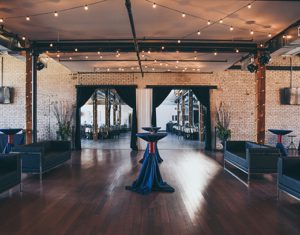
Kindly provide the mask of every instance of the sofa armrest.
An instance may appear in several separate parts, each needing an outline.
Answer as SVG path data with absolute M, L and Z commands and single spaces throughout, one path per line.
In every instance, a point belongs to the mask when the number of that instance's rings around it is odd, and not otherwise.
M 51 150 L 58 151 L 70 151 L 71 149 L 71 142 L 69 141 L 51 141 Z
M 293 172 L 294 171 L 300 171 L 300 157 L 283 157 L 279 159 L 278 166 L 279 170 L 281 170 L 281 174 L 289 174 Z
M 280 153 L 278 149 L 274 148 L 248 148 L 246 152 L 246 158 L 250 168 L 263 169 L 277 169 L 277 163 L 279 156 L 280 158 Z
M 18 154 L 13 153 L 9 154 L 0 154 L 0 169 L 3 168 L 3 169 L 16 170 L 20 171 L 21 165 L 20 155 Z

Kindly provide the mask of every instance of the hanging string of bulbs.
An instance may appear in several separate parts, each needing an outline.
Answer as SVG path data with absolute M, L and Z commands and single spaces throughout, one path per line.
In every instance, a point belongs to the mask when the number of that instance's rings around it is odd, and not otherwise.
M 54 17 L 58 17 L 60 13 L 61 13 L 73 10 L 80 9 L 80 8 L 86 10 L 84 11 L 88 11 L 90 6 L 91 6 L 103 3 L 108 1 L 110 0 L 101 0 L 90 3 L 82 5 L 78 5 L 73 7 L 66 8 L 55 11 L 51 11 L 36 13 L 37 14 L 24 15 L 12 16 L 4 17 L 0 18 L 0 23 L 2 23 L 2 25 L 5 21 L 13 19 L 20 19 L 22 18 L 26 20 L 27 21 L 29 21 L 34 17 L 46 15 L 51 15 L 51 13 Z
M 206 22 L 206 25 L 205 25 L 197 30 L 187 34 L 180 38 L 183 39 L 187 38 L 190 36 L 197 34 L 198 36 L 201 35 L 201 32 L 219 23 L 221 25 L 228 28 L 231 32 L 235 29 L 249 31 L 250 35 L 254 35 L 255 33 L 266 34 L 269 38 L 272 37 L 272 34 L 256 30 L 235 26 L 224 23 L 225 19 L 244 9 L 251 9 L 254 2 L 255 4 L 256 0 L 251 1 L 251 2 L 246 4 L 234 11 L 217 20 L 213 20 L 202 17 L 191 13 L 185 12 L 181 10 L 164 5 L 155 3 L 154 1 L 148 0 L 144 0 L 147 2 L 152 4 L 153 9 L 155 9 L 159 7 L 175 12 L 181 14 L 182 19 L 183 18 L 190 17 L 198 19 Z M 181 43 L 181 40 L 179 38 L 178 43 Z

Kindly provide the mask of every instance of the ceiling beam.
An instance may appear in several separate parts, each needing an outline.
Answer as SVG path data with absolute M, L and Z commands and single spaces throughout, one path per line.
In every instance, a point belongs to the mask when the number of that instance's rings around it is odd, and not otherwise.
M 140 57 L 139 53 L 140 53 L 139 47 L 136 35 L 134 21 L 131 6 L 131 1 L 129 0 L 125 0 L 125 6 L 126 6 L 129 18 L 131 29 L 133 37 L 135 51 L 136 53 L 139 65 L 142 76 L 142 77 L 144 76 L 142 66 Z
M 59 59 L 59 62 L 98 62 L 136 62 L 139 60 L 133 59 L 75 59 L 69 60 L 71 59 L 67 59 L 61 58 L 63 59 Z M 156 63 L 163 62 L 188 62 L 195 63 L 199 62 L 204 63 L 226 63 L 229 61 L 227 60 L 202 60 L 200 59 L 194 60 L 189 59 L 185 60 L 180 60 L 160 59 L 156 60 L 150 59 L 152 60 L 140 60 L 143 62 L 158 62 Z
M 189 40 L 191 39 L 182 40 L 179 44 L 177 39 L 137 39 L 138 43 L 138 48 L 140 52 L 149 50 L 152 52 L 187 52 L 187 53 L 196 51 L 200 53 L 204 53 L 217 51 L 219 53 L 231 53 L 238 49 L 242 53 L 254 53 L 257 48 L 257 44 L 251 40 Z M 104 40 L 101 39 L 97 40 L 60 40 L 59 42 L 55 40 L 42 40 L 32 41 L 31 45 L 33 48 L 41 53 L 48 51 L 49 52 L 55 53 L 59 51 L 63 53 L 74 52 L 76 48 L 79 53 L 90 52 L 116 52 L 117 50 L 121 52 L 136 52 L 134 41 L 131 39 L 114 39 L 110 40 L 106 39 Z

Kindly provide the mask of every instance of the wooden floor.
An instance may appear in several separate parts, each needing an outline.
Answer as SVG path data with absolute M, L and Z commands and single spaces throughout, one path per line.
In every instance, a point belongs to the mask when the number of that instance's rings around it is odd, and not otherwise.
M 205 155 L 198 150 L 161 150 L 160 153 L 164 160 L 160 167 L 164 180 L 174 187 L 176 192 L 171 194 L 163 193 L 154 193 L 144 196 L 125 190 L 125 185 L 130 185 L 137 175 L 140 168 L 139 160 L 143 152 L 135 154 L 127 150 L 97 150 L 89 149 L 72 154 L 72 164 L 67 164 L 46 174 L 41 185 L 37 176 L 28 177 L 24 181 L 24 191 L 21 195 L 15 187 L 11 193 L 6 192 L 0 196 L 0 234 L 36 235 L 60 234 L 107 234 L 120 235 L 131 234 L 155 235 L 164 234 L 168 235 L 179 234 L 229 234 L 250 235 L 300 234 L 300 203 L 283 194 L 279 203 L 276 199 L 276 179 L 270 176 L 260 179 L 254 179 L 250 190 L 222 169 L 222 155 L 216 154 Z

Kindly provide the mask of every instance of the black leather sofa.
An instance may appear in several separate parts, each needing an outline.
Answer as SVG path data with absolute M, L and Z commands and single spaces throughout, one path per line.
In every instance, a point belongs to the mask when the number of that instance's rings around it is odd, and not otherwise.
M 278 159 L 278 197 L 279 199 L 280 191 L 283 191 L 298 199 L 300 199 L 300 157 L 283 157 Z
M 224 170 L 228 171 L 231 174 L 243 183 L 248 186 L 249 186 L 251 174 L 258 174 L 277 173 L 277 162 L 280 155 L 279 150 L 274 147 L 270 147 L 265 145 L 261 145 L 253 142 L 247 141 L 228 141 L 225 143 L 224 160 Z M 247 174 L 247 182 L 244 181 L 226 167 L 226 163 L 230 164 L 241 171 Z
M 22 172 L 26 173 L 39 174 L 40 176 L 40 180 L 42 180 L 42 174 L 64 163 L 69 160 L 70 160 L 71 156 L 71 145 L 70 141 L 46 141 L 20 146 L 16 146 L 13 148 L 13 152 L 17 152 L 21 154 L 22 158 Z
M 19 184 L 20 184 L 20 192 L 21 190 L 21 167 L 20 158 L 19 154 L 0 154 L 0 193 L 1 193 Z

